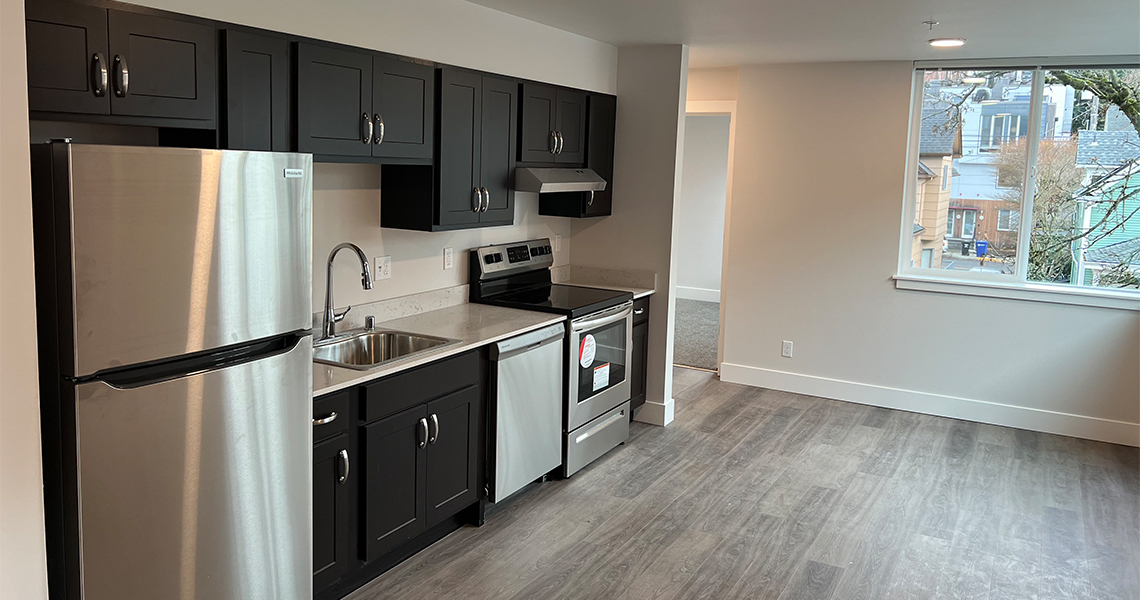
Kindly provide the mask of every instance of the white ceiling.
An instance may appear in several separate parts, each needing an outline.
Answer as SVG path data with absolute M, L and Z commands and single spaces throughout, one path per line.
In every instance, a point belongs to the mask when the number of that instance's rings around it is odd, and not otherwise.
M 475 3 L 615 45 L 682 43 L 690 44 L 690 67 L 726 66 L 755 63 L 866 60 L 913 60 L 939 58 L 977 58 L 1127 54 L 1140 54 L 1140 0 L 849 0 L 469 0 Z M 968 41 L 963 49 L 935 50 L 926 43 L 932 37 L 965 37 Z M 932 34 L 921 22 L 925 20 L 941 21 Z

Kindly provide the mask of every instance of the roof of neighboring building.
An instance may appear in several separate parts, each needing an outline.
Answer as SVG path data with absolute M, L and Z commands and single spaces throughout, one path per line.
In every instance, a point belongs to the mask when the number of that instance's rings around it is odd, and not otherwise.
M 1122 262 L 1135 263 L 1140 262 L 1140 237 L 1099 247 L 1095 245 L 1085 251 L 1085 260 L 1089 262 L 1117 264 Z
M 916 223 L 915 222 L 913 231 L 913 235 L 916 235 L 925 231 L 924 227 Z
M 918 176 L 924 178 L 929 179 L 935 177 L 935 173 L 928 167 L 919 161 L 918 166 Z
M 950 117 L 947 113 L 947 106 L 923 108 L 920 124 L 920 154 L 949 155 L 955 153 L 955 144 L 958 134 L 959 127 L 950 128 L 944 127 Z
M 1135 130 L 1103 131 L 1081 130 L 1078 134 L 1078 143 L 1076 165 L 1093 165 L 1116 166 L 1140 155 L 1140 137 Z

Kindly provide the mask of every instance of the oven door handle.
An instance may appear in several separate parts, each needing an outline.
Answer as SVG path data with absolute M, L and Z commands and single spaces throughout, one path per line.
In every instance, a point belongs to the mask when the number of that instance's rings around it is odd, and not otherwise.
M 571 324 L 573 332 L 578 332 L 599 327 L 625 319 L 632 315 L 633 302 L 631 301 L 604 313 L 598 316 L 574 321 Z

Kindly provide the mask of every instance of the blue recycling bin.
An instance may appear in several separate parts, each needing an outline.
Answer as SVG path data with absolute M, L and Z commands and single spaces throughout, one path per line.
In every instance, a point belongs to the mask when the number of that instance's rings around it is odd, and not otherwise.
M 975 241 L 976 249 L 976 256 L 981 257 L 986 255 L 988 251 L 988 241 Z

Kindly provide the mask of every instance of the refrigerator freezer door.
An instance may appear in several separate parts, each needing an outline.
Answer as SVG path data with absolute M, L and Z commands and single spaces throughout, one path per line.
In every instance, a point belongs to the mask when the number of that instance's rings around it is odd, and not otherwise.
M 79 453 L 82 595 L 85 600 L 217 599 L 308 600 L 311 596 L 311 339 L 306 336 L 291 351 L 256 361 L 132 389 L 118 389 L 97 381 L 76 386 L 76 401 Z
M 70 153 L 70 179 L 65 170 L 55 169 L 70 187 L 71 241 L 75 371 L 65 375 L 84 376 L 106 369 L 232 345 L 311 327 L 311 228 L 312 156 L 300 154 L 57 144 L 57 153 Z M 56 154 L 56 165 L 68 158 Z

